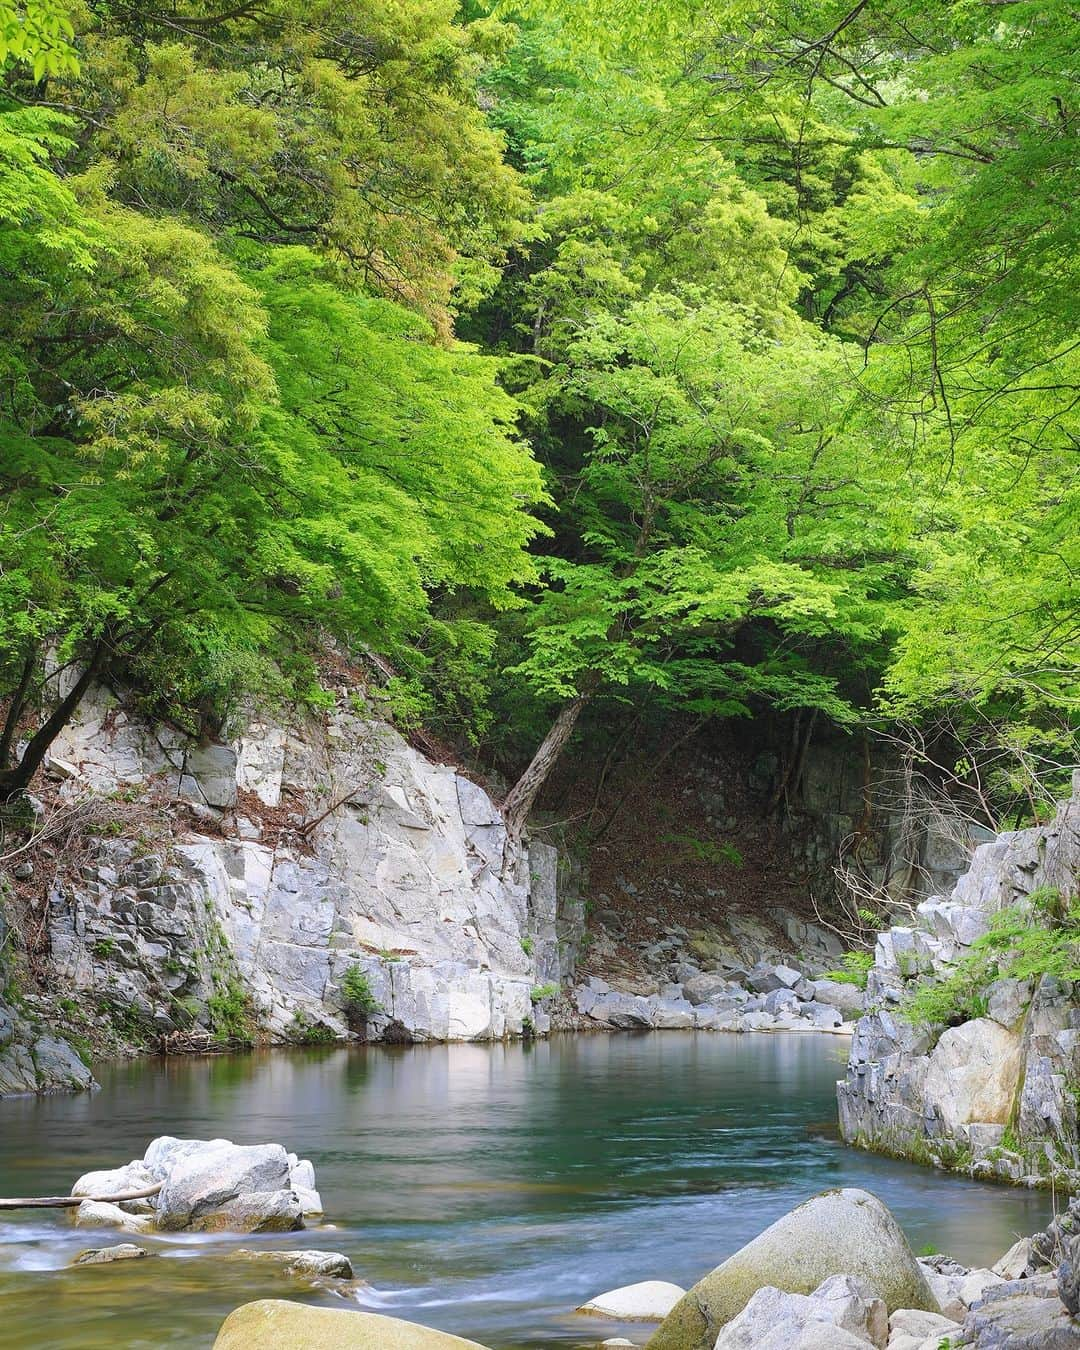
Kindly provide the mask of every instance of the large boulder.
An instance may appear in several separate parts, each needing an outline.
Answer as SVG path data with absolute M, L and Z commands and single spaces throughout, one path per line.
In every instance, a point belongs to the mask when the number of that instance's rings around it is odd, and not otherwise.
M 290 1231 L 303 1226 L 301 1205 L 291 1188 L 289 1162 L 285 1149 L 276 1144 L 240 1146 L 216 1140 L 205 1148 L 175 1157 L 157 1199 L 156 1217 L 158 1227 L 167 1231 L 185 1230 Z
M 813 981 L 813 997 L 816 1002 L 838 1008 L 845 1018 L 856 1017 L 862 1013 L 865 1003 L 865 992 L 857 985 L 847 981 L 837 981 L 826 978 Z
M 883 1203 L 864 1190 L 846 1188 L 820 1194 L 788 1213 L 692 1287 L 665 1320 L 649 1343 L 649 1350 L 711 1350 L 720 1329 L 738 1315 L 757 1291 L 771 1285 L 786 1293 L 810 1294 L 832 1275 L 850 1275 L 864 1282 L 885 1303 L 888 1313 L 903 1307 L 938 1312 L 937 1304 L 897 1222 Z
M 662 1321 L 684 1295 L 686 1291 L 676 1284 L 662 1281 L 645 1281 L 633 1285 L 622 1287 L 597 1296 L 578 1308 L 578 1312 L 607 1317 L 622 1321 Z
M 925 1078 L 924 1096 L 927 1106 L 934 1109 L 950 1133 L 975 1121 L 1003 1125 L 1009 1121 L 1019 1082 L 1021 1058 L 1021 1038 L 989 1018 L 979 1018 L 945 1030 L 930 1056 Z
M 213 1350 L 330 1350 L 433 1350 L 486 1350 L 478 1343 L 413 1323 L 376 1314 L 312 1307 L 279 1300 L 260 1300 L 237 1307 L 225 1320 L 214 1343 Z
M 731 981 L 724 976 L 716 973 L 704 972 L 693 975 L 683 983 L 683 994 L 686 1000 L 695 1006 L 709 1001 L 728 992 L 731 987 Z

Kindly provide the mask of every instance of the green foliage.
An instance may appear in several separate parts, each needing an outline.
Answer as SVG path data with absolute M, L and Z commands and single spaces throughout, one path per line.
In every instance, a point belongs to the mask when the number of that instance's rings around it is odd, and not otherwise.
M 559 994 L 560 990 L 560 985 L 553 983 L 547 983 L 532 988 L 530 995 L 532 1003 L 536 1004 L 548 998 Z
M 309 1045 L 321 1045 L 334 1043 L 337 1038 L 331 1028 L 320 1022 L 313 1022 L 302 1013 L 298 1011 L 294 1015 L 290 1030 L 291 1039 L 298 1044 Z
M 81 68 L 72 43 L 75 33 L 66 7 L 51 0 L 27 0 L 21 5 L 8 0 L 0 0 L 0 71 L 8 64 L 29 66 L 34 81 L 62 74 L 77 76 Z
M 843 983 L 850 983 L 861 989 L 866 989 L 869 973 L 874 963 L 873 953 L 862 950 L 851 950 L 843 954 L 841 967 L 825 973 L 824 978 Z
M 989 931 L 974 942 L 969 953 L 957 962 L 945 978 L 937 981 L 924 981 L 908 996 L 901 1011 L 913 1023 L 953 1025 L 985 1014 L 987 987 L 997 979 L 1008 978 L 1036 983 L 1045 976 L 1072 982 L 1080 979 L 1080 902 L 1065 900 L 1054 888 L 1041 888 L 1025 901 L 1000 911 L 991 917 Z
M 343 1007 L 348 1019 L 363 1020 L 383 1010 L 374 994 L 369 978 L 359 965 L 353 964 L 347 968 L 342 980 L 341 989 Z
M 223 1039 L 249 1045 L 253 1039 L 254 1015 L 250 996 L 238 978 L 229 977 L 211 994 L 207 1001 L 208 1024 L 211 1032 Z
M 839 726 L 901 721 L 953 746 L 997 806 L 1036 815 L 1077 757 L 1078 423 L 1076 125 L 1069 97 L 1077 23 L 1065 1 L 889 8 L 820 0 L 606 0 L 459 8 L 450 0 L 259 5 L 198 15 L 48 0 L 0 1 L 0 697 L 15 700 L 11 728 L 43 704 L 46 653 L 134 684 L 149 709 L 201 734 L 217 734 L 233 710 L 276 701 L 326 708 L 313 665 L 328 636 L 383 671 L 382 705 L 405 732 L 426 728 L 511 763 L 543 736 L 553 707 L 580 698 L 614 723 L 629 701 L 654 717 L 820 716 Z M 26 785 L 11 763 L 14 737 L 0 734 L 0 796 Z
M 532 955 L 534 950 L 534 942 L 531 936 L 523 936 L 520 944 L 523 952 L 527 955 Z

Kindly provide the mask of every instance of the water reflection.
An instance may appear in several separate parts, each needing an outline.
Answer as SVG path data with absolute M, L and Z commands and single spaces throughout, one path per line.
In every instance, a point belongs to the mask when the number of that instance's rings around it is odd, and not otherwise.
M 0 1194 L 65 1190 L 78 1173 L 140 1155 L 150 1137 L 163 1133 L 283 1143 L 313 1158 L 332 1230 L 254 1240 L 271 1246 L 310 1245 L 345 1250 L 371 1287 L 354 1295 L 357 1303 L 429 1322 L 503 1350 L 592 1344 L 618 1327 L 576 1321 L 571 1308 L 604 1289 L 650 1277 L 690 1283 L 800 1200 L 830 1185 L 865 1185 L 892 1206 L 915 1247 L 945 1248 L 969 1263 L 993 1261 L 1020 1234 L 1041 1226 L 1050 1205 L 1045 1197 L 970 1183 L 841 1148 L 832 1133 L 834 1081 L 841 1071 L 847 1043 L 823 1036 L 660 1035 L 562 1038 L 533 1045 L 325 1049 L 116 1066 L 97 1095 L 0 1102 Z M 224 1257 L 253 1240 L 205 1237 L 153 1242 L 157 1259 L 118 1267 L 65 1270 L 75 1251 L 110 1237 L 73 1231 L 64 1217 L 37 1213 L 0 1222 L 0 1287 L 5 1309 L 0 1346 L 98 1347 L 209 1346 L 225 1312 L 247 1298 L 282 1295 L 341 1304 L 334 1292 L 284 1282 L 277 1273 Z

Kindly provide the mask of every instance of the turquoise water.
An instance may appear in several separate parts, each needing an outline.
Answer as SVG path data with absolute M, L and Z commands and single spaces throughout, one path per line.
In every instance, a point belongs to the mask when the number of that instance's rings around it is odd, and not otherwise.
M 1018 1236 L 1042 1226 L 1050 1210 L 1046 1196 L 978 1184 L 844 1148 L 835 1138 L 834 1082 L 842 1073 L 848 1042 L 828 1036 L 657 1033 L 641 1035 L 561 1037 L 525 1046 L 357 1047 L 125 1064 L 102 1071 L 103 1090 L 95 1095 L 0 1101 L 0 1195 L 63 1193 L 81 1172 L 127 1162 L 157 1134 L 279 1142 L 313 1160 L 327 1216 L 322 1228 L 268 1238 L 201 1236 L 138 1240 L 155 1248 L 153 1260 L 65 1270 L 77 1250 L 127 1239 L 108 1230 L 74 1230 L 63 1213 L 28 1212 L 0 1217 L 0 1347 L 46 1346 L 53 1350 L 208 1345 L 229 1309 L 253 1297 L 284 1296 L 388 1312 L 456 1332 L 500 1350 L 590 1346 L 615 1333 L 643 1341 L 648 1331 L 574 1316 L 572 1308 L 603 1290 L 650 1277 L 688 1285 L 797 1203 L 830 1185 L 862 1185 L 891 1206 L 916 1249 L 946 1250 L 968 1264 L 993 1262 Z M 345 1251 L 368 1286 L 343 1297 L 227 1256 L 238 1247 L 316 1247 Z

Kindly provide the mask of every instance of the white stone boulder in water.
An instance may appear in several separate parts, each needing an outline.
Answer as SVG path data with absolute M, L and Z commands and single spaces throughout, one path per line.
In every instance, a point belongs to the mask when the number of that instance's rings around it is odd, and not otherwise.
M 597 1296 L 579 1307 L 577 1312 L 626 1321 L 662 1321 L 684 1295 L 686 1291 L 678 1285 L 662 1281 L 646 1281 L 619 1288 Z
M 291 1187 L 287 1154 L 279 1144 L 247 1146 L 219 1144 L 181 1157 L 169 1171 L 157 1199 L 156 1218 L 158 1227 L 167 1231 L 185 1230 L 288 1231 L 302 1227 L 302 1208 Z
M 832 1275 L 849 1275 L 865 1283 L 890 1311 L 903 1307 L 938 1312 L 939 1308 L 897 1222 L 883 1203 L 864 1190 L 846 1188 L 820 1194 L 787 1214 L 692 1287 L 663 1322 L 649 1343 L 649 1350 L 712 1350 L 719 1331 L 740 1313 L 757 1291 L 770 1285 L 785 1293 L 811 1294 Z
M 888 1336 L 888 1315 L 883 1301 L 863 1282 L 847 1276 L 831 1276 L 809 1295 L 791 1294 L 772 1287 L 764 1288 L 755 1293 L 740 1313 L 722 1329 L 715 1343 L 715 1350 L 864 1350 L 870 1346 L 884 1350 Z
M 323 1212 L 312 1165 L 276 1144 L 241 1146 L 224 1139 L 194 1140 L 163 1136 L 152 1141 L 142 1158 L 121 1168 L 84 1174 L 74 1185 L 72 1195 L 89 1197 L 78 1209 L 75 1220 L 78 1225 L 111 1225 L 141 1233 L 152 1227 L 166 1231 L 230 1231 L 249 1232 L 291 1231 L 303 1227 L 303 1215 Z M 160 1184 L 156 1196 L 117 1204 L 99 1202 L 129 1191 L 147 1189 Z

